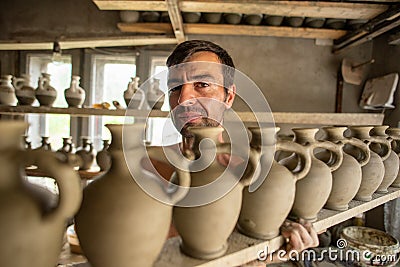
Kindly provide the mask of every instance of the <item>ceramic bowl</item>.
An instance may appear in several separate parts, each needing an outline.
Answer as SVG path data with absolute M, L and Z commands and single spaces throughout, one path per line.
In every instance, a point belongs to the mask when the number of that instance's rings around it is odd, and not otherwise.
M 140 17 L 140 13 L 137 11 L 123 10 L 121 11 L 120 12 L 120 18 L 122 22 L 129 23 L 133 23 L 138 22 L 138 21 Z
M 284 18 L 283 16 L 267 15 L 266 14 L 264 18 L 265 24 L 272 26 L 277 26 L 281 25 Z
M 213 24 L 217 24 L 220 23 L 222 17 L 222 13 L 217 13 L 205 12 L 207 13 L 202 13 L 202 16 L 205 22 Z
M 286 17 L 285 20 L 286 24 L 293 27 L 299 27 L 303 24 L 304 18 L 305 17 Z
M 184 22 L 187 23 L 197 23 L 199 22 L 201 17 L 201 13 L 199 12 L 182 12 L 182 17 Z
M 244 21 L 246 24 L 253 25 L 257 25 L 261 24 L 263 17 L 263 15 L 261 14 L 248 14 L 244 15 Z
M 400 248 L 399 241 L 390 235 L 382 231 L 367 227 L 357 226 L 350 226 L 343 229 L 340 235 L 341 239 L 337 242 L 338 247 L 344 248 L 348 251 L 356 252 L 359 256 L 359 261 L 357 260 L 353 263 L 357 266 L 367 267 L 372 266 L 395 266 L 399 260 L 399 256 Z
M 325 22 L 325 18 L 315 18 L 307 17 L 304 22 L 307 27 L 315 28 L 319 28 L 323 27 L 323 26 Z
M 143 22 L 158 22 L 160 19 L 160 13 L 155 11 L 146 11 L 142 13 L 141 12 L 141 17 Z
M 326 20 L 326 26 L 333 29 L 343 29 L 345 27 L 346 23 L 346 19 L 340 19 L 330 18 Z
M 223 16 L 225 21 L 229 24 L 238 24 L 240 23 L 242 18 L 242 14 L 240 13 L 224 13 L 224 15 Z

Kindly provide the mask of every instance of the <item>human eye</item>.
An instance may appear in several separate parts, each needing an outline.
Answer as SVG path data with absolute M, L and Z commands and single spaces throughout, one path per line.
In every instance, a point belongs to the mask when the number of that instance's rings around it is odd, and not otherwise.
M 169 89 L 170 94 L 171 93 L 175 93 L 181 90 L 182 89 L 182 85 L 177 85 L 179 86 L 175 86 Z
M 195 88 L 205 88 L 210 87 L 210 84 L 206 82 L 195 82 L 194 84 Z

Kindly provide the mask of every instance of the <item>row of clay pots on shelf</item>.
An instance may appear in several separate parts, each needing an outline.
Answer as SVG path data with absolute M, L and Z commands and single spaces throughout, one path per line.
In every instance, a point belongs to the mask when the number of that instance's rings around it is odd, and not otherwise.
M 5 105 L 14 106 L 18 103 L 20 105 L 32 105 L 36 99 L 37 99 L 41 106 L 51 107 L 57 98 L 57 90 L 51 86 L 50 74 L 46 73 L 42 73 L 38 80 L 38 86 L 35 90 L 30 84 L 30 76 L 25 74 L 18 78 L 11 75 L 5 75 L 0 78 L 0 104 Z M 70 107 L 81 107 L 85 99 L 85 90 L 79 86 L 80 76 L 72 76 L 70 87 L 64 90 L 64 95 L 67 102 Z
M 108 170 L 111 164 L 111 160 L 108 151 L 109 144 L 109 140 L 103 140 L 103 149 L 97 152 L 94 148 L 92 143 L 88 137 L 81 137 L 82 143 L 83 144 L 79 147 L 77 149 L 72 141 L 72 137 L 64 137 L 63 140 L 63 146 L 55 152 L 61 156 L 65 162 L 69 163 L 70 165 L 79 170 L 88 170 L 92 168 L 96 163 L 100 167 L 100 171 L 104 171 Z M 52 151 L 51 143 L 49 141 L 49 137 L 45 136 L 42 137 L 41 144 L 39 147 L 32 149 L 31 142 L 28 141 L 27 136 L 24 136 L 25 148 L 27 150 L 33 150 Z
M 298 27 L 302 26 L 314 28 L 320 28 L 324 27 L 336 29 L 342 29 L 346 27 L 353 30 L 358 28 L 369 20 L 361 19 L 352 19 L 350 20 L 334 18 L 302 17 L 287 17 L 275 15 L 252 14 L 230 13 L 192 12 L 182 12 L 183 23 L 197 23 L 202 22 L 213 24 L 225 23 L 237 25 L 241 23 L 251 25 L 259 25 L 263 24 L 273 26 L 287 25 L 294 27 Z M 170 22 L 169 16 L 167 11 L 163 12 L 151 11 L 140 12 L 136 11 L 120 11 L 120 17 L 123 22 L 130 23 L 134 23 L 139 21 L 148 22 Z
M 98 177 L 84 189 L 80 209 L 75 218 L 76 231 L 83 251 L 93 267 L 126 266 L 152 266 L 163 246 L 172 220 L 182 239 L 181 248 L 186 255 L 202 259 L 217 258 L 227 251 L 227 240 L 237 224 L 239 230 L 247 235 L 267 240 L 278 235 L 280 226 L 287 217 L 301 218 L 311 221 L 316 220 L 318 212 L 324 207 L 337 210 L 346 210 L 352 198 L 367 201 L 371 199 L 374 192 L 384 194 L 389 186 L 400 186 L 398 182 L 400 129 L 389 129 L 385 126 L 351 126 L 351 139 L 343 136 L 346 127 L 324 127 L 328 140 L 315 140 L 317 128 L 294 129 L 295 141 L 276 140 L 277 128 L 250 128 L 251 136 L 246 170 L 241 174 L 220 164 L 215 154 L 231 154 L 231 144 L 218 142 L 224 128 L 214 127 L 189 128 L 194 136 L 193 149 L 185 151 L 186 159 L 172 148 L 146 147 L 142 139 L 145 127 L 144 123 L 127 125 L 107 125 L 112 135 L 112 142 L 108 150 L 112 164 L 108 171 Z M 24 132 L 26 125 L 22 123 L 0 122 L 0 131 L 2 138 L 0 142 L 0 161 L 8 167 L 3 170 L 11 172 L 2 177 L 3 196 L 14 199 L 10 205 L 0 205 L 0 211 L 7 219 L 0 222 L 1 234 L 5 241 L 0 248 L 0 265 L 20 267 L 27 265 L 20 258 L 29 261 L 32 267 L 47 267 L 54 266 L 61 247 L 61 236 L 66 218 L 73 215 L 80 205 L 79 183 L 70 166 L 55 160 L 48 152 L 38 150 L 21 152 L 18 136 Z M 47 217 L 36 206 L 32 207 L 32 190 L 28 190 L 15 176 L 25 158 L 52 174 L 59 184 L 60 196 L 58 208 Z M 143 169 L 143 160 L 148 160 L 148 156 L 159 161 L 179 163 L 169 184 L 152 172 Z M 216 192 L 202 188 L 214 183 L 221 196 L 214 200 L 211 195 Z M 262 180 L 260 185 L 253 193 L 247 189 L 254 184 L 253 179 Z M 26 237 L 37 232 L 43 233 L 40 240 Z M 24 220 L 14 213 L 18 210 L 24 210 Z M 47 251 L 41 259 L 37 259 L 38 252 Z M 214 144 L 206 143 L 204 139 L 211 139 Z M 24 235 L 17 234 L 24 228 Z M 22 248 L 17 253 L 15 247 Z M 35 246 L 35 253 L 30 252 Z

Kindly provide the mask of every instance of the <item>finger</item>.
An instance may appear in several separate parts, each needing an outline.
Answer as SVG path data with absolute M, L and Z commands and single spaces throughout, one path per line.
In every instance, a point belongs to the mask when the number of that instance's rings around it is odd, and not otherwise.
M 300 224 L 296 223 L 297 224 L 293 224 L 293 227 L 294 231 L 298 232 L 298 233 L 300 237 L 303 242 L 303 244 L 305 247 L 309 247 L 313 245 L 315 243 L 309 231 L 312 231 L 311 226 L 307 225 L 308 226 L 304 226 Z
M 290 240 L 287 246 L 288 251 L 293 250 L 298 251 L 302 251 L 305 247 L 304 248 L 302 237 L 301 237 L 299 232 L 297 231 L 292 231 L 289 238 L 291 238 L 288 240 Z

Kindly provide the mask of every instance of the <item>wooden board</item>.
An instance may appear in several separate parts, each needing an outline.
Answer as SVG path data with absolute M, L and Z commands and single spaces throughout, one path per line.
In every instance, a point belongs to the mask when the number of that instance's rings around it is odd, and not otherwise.
M 167 240 L 159 257 L 153 267 L 166 267 L 170 266 L 177 267 L 186 267 L 195 266 L 210 267 L 233 266 L 237 266 L 257 259 L 257 252 L 267 246 L 269 251 L 273 251 L 279 249 L 283 243 L 283 237 L 279 236 L 268 241 L 250 238 L 234 230 L 228 240 L 229 248 L 225 255 L 217 259 L 208 261 L 195 259 L 184 255 L 180 251 L 179 247 L 180 241 L 180 237 L 175 237 Z M 351 201 L 349 210 L 342 212 L 324 209 L 318 214 L 318 221 L 313 224 L 316 231 L 324 230 L 330 227 L 355 216 L 396 198 L 400 197 L 400 188 L 394 188 L 390 187 L 388 194 L 374 194 L 372 200 L 368 202 L 355 201 Z M 82 256 L 68 255 L 68 251 L 64 251 L 60 260 L 61 264 L 72 264 L 73 267 L 91 267 Z
M 165 11 L 169 10 L 167 8 L 166 1 L 158 0 L 93 0 L 93 1 L 97 6 L 100 10 L 136 10 L 161 11 Z

